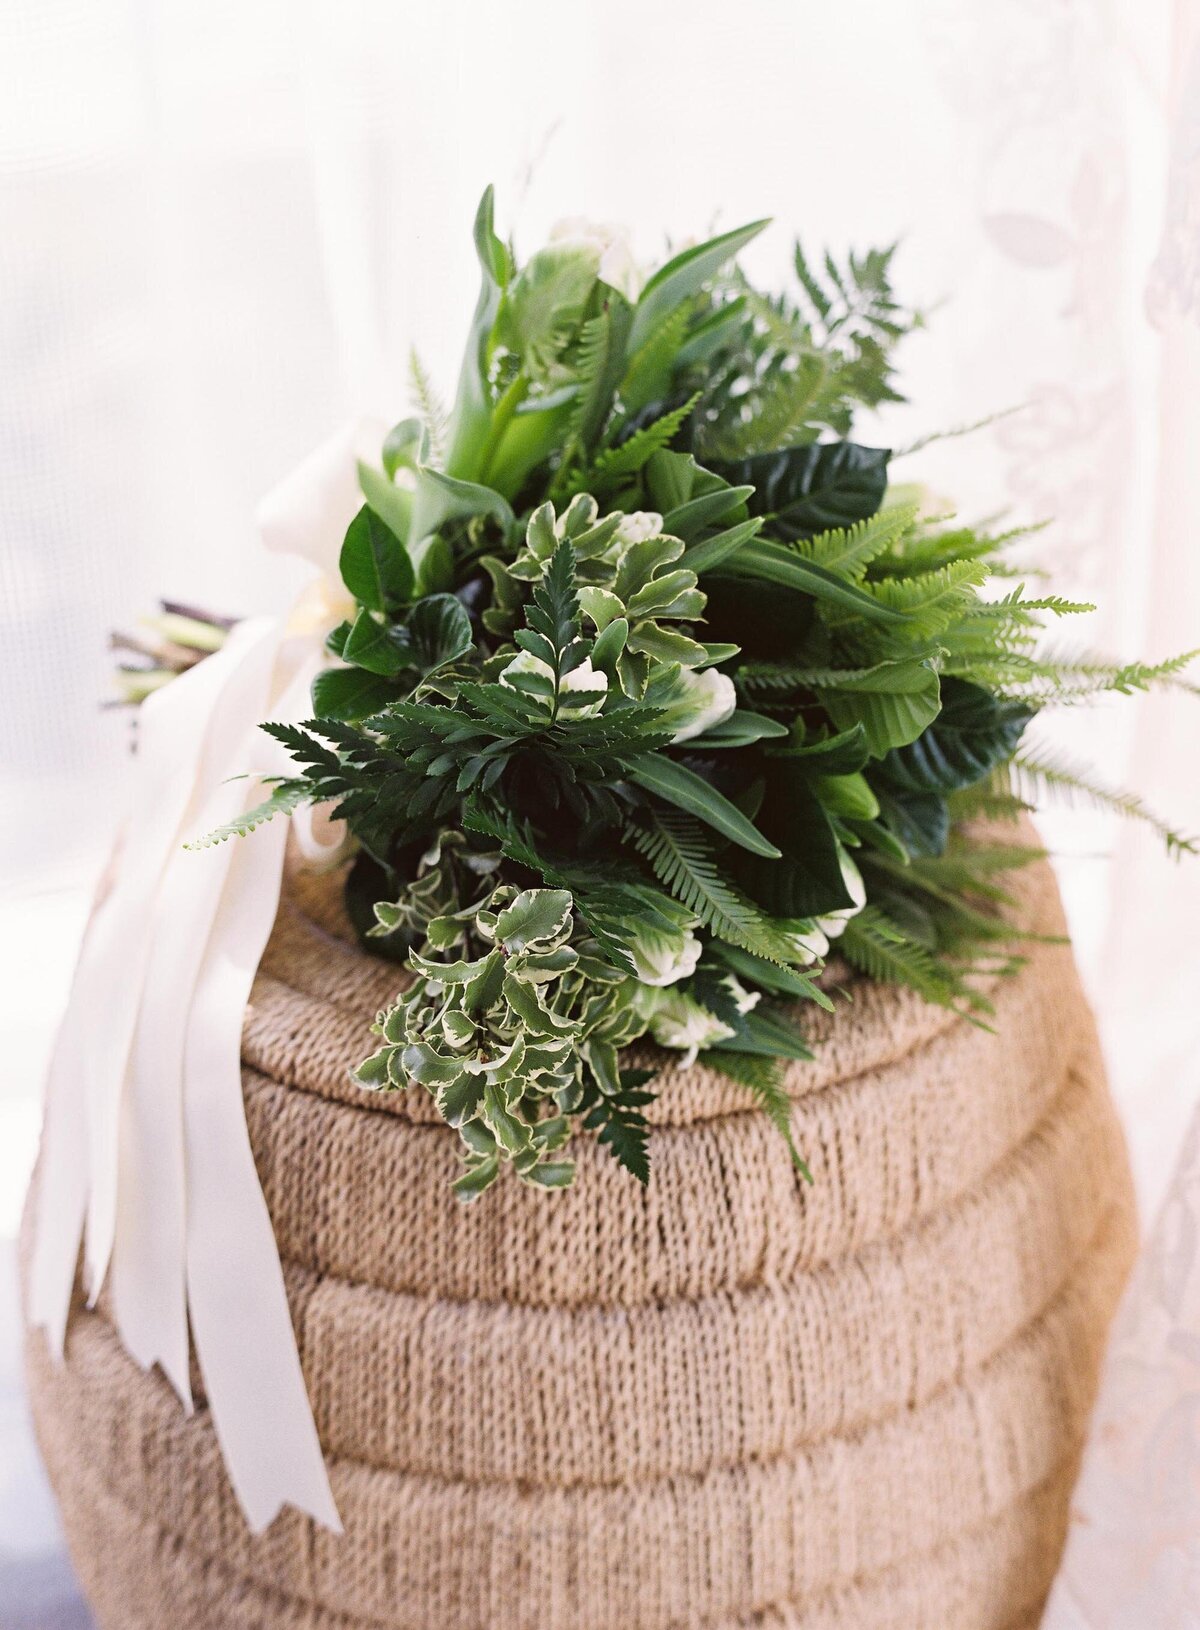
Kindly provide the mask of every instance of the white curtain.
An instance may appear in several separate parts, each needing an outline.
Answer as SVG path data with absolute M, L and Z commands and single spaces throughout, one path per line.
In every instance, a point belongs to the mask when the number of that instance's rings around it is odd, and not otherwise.
M 932 313 L 902 359 L 910 403 L 858 433 L 894 445 L 1016 407 L 977 435 L 935 444 L 896 467 L 956 500 L 965 514 L 1053 520 L 1037 544 L 1066 592 L 1101 602 L 1087 638 L 1119 655 L 1157 657 L 1200 642 L 1200 480 L 1191 440 L 1200 407 L 1200 74 L 1192 67 L 1192 0 L 734 0 L 476 3 L 460 0 L 10 0 L 0 11 L 0 613 L 4 678 L 0 716 L 0 877 L 16 1001 L 0 1042 L 18 1066 L 0 1090 L 0 1234 L 10 1231 L 33 1144 L 38 1060 L 65 981 L 79 898 L 117 805 L 127 722 L 105 711 L 108 628 L 133 625 L 159 594 L 235 613 L 268 607 L 282 591 L 251 527 L 256 498 L 352 411 L 398 416 L 407 408 L 409 346 L 444 385 L 451 383 L 476 281 L 468 224 L 483 184 L 496 182 L 500 222 L 531 246 L 560 214 L 627 220 L 646 255 L 687 234 L 772 213 L 778 226 L 752 250 L 757 270 L 783 276 L 793 232 L 815 247 L 901 240 L 901 290 Z M 1200 1089 L 1200 861 L 1169 868 L 1146 833 L 1089 813 L 1046 819 L 1128 1129 L 1145 1217 L 1156 1211 Z M 1175 697 L 1066 715 L 1055 728 L 1063 746 L 1200 831 L 1196 702 Z M 35 1543 L 9 1509 L 0 1470 L 0 1554 Z

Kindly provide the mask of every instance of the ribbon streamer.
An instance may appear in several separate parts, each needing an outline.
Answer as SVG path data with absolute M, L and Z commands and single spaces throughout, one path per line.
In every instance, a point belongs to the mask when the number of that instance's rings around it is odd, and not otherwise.
M 235 817 L 262 795 L 261 778 L 289 768 L 284 752 L 256 728 L 265 717 L 296 723 L 308 714 L 311 679 L 324 664 L 323 635 L 349 608 L 335 585 L 336 556 L 345 530 L 360 503 L 354 459 L 382 430 L 366 422 L 345 428 L 281 484 L 260 509 L 259 526 L 267 547 L 304 557 L 319 570 L 284 615 L 241 622 L 223 647 L 142 704 L 133 806 L 88 926 L 49 1070 L 29 1288 L 29 1314 L 61 1360 L 82 1247 L 84 1286 L 93 1304 L 111 1270 L 114 1318 L 122 1342 L 145 1369 L 157 1362 L 190 1411 L 189 1330 L 231 1482 L 251 1528 L 260 1533 L 286 1503 L 339 1532 L 341 1527 L 303 1380 L 276 1241 L 253 1159 L 242 1102 L 240 1040 L 251 985 L 277 911 L 288 827 L 279 819 L 249 836 L 197 853 L 183 843 Z M 334 860 L 341 840 L 336 832 L 317 832 L 308 813 L 297 834 L 308 859 Z
M 148 966 L 122 1105 L 112 1266 L 114 1310 L 127 1348 L 144 1368 L 158 1362 L 187 1407 L 191 1407 L 184 1244 L 186 1222 L 183 1124 L 184 1036 L 210 929 L 233 856 L 232 843 L 193 854 L 176 846 L 163 874 L 150 935 Z M 247 792 L 244 781 L 220 785 L 206 798 L 202 792 L 240 749 L 245 756 L 254 751 L 243 726 L 246 713 L 267 709 L 278 637 L 276 626 L 264 619 L 248 630 L 239 659 L 219 693 L 208 726 L 196 787 L 183 823 L 199 834 L 242 812 Z

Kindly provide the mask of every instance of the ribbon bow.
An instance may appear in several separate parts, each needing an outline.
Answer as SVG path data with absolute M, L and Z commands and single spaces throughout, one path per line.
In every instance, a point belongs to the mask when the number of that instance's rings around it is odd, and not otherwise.
M 267 548 L 305 558 L 317 569 L 285 613 L 239 622 L 221 649 L 142 703 L 132 806 L 86 932 L 48 1074 L 29 1296 L 30 1322 L 45 1328 L 52 1351 L 62 1358 L 80 1251 L 89 1306 L 110 1277 L 116 1326 L 127 1351 L 144 1367 L 160 1366 L 190 1413 L 189 1325 L 211 1415 L 233 1486 L 251 1528 L 260 1533 L 288 1503 L 338 1532 L 341 1527 L 302 1374 L 273 1230 L 253 1159 L 242 1102 L 240 1047 L 243 1018 L 257 967 L 275 918 L 283 876 L 287 823 L 279 819 L 240 839 L 194 852 L 184 842 L 240 815 L 257 800 L 262 778 L 287 769 L 285 754 L 256 727 L 267 718 L 295 723 L 308 715 L 311 680 L 325 664 L 323 637 L 349 608 L 338 592 L 337 555 L 344 532 L 361 503 L 355 456 L 382 433 L 362 422 L 348 427 L 313 454 L 262 503 L 257 520 Z M 303 848 L 317 848 L 310 822 L 296 821 Z

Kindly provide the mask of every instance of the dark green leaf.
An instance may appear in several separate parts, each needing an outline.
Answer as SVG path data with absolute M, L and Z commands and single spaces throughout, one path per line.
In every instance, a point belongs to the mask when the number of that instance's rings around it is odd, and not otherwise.
M 347 589 L 362 605 L 374 611 L 383 612 L 404 603 L 411 595 L 414 581 L 412 564 L 404 544 L 373 508 L 365 504 L 358 512 L 347 531 L 340 554 L 339 569 Z
M 883 503 L 890 452 L 844 441 L 796 446 L 714 466 L 732 485 L 749 484 L 755 489 L 748 501 L 750 513 L 769 517 L 769 533 L 793 542 L 836 527 L 847 527 L 876 513 Z
M 709 825 L 736 844 L 758 857 L 777 858 L 781 851 L 762 836 L 738 809 L 704 779 L 685 767 L 659 754 L 655 754 L 635 761 L 629 768 L 629 779 L 646 791 L 681 809 Z
M 846 608 L 871 623 L 903 623 L 903 614 L 893 610 L 842 578 L 780 544 L 758 537 L 740 545 L 735 555 L 722 562 L 723 571 L 732 575 L 755 578 L 786 588 L 798 590 L 811 596 Z
M 940 713 L 916 741 L 887 753 L 877 772 L 889 785 L 914 793 L 951 793 L 977 782 L 1013 755 L 1033 711 L 1020 703 L 998 699 L 977 685 L 953 677 L 942 680 Z
M 833 1003 L 829 996 L 816 984 L 811 974 L 767 960 L 736 945 L 716 942 L 709 948 L 722 962 L 745 981 L 772 994 L 813 1001 L 827 1011 L 833 1011 Z
M 404 936 L 374 937 L 370 934 L 378 922 L 375 910 L 376 902 L 394 898 L 398 885 L 396 877 L 373 856 L 361 849 L 354 859 L 346 878 L 343 893 L 347 914 L 363 949 L 374 957 L 399 964 L 406 961 L 410 947 Z
M 411 645 L 414 662 L 427 675 L 462 656 L 473 647 L 472 633 L 469 615 L 458 598 L 449 594 L 429 595 L 416 603 L 405 624 L 405 633 Z
M 936 793 L 918 793 L 900 789 L 878 779 L 872 780 L 880 806 L 881 816 L 887 827 L 901 841 L 909 856 L 936 857 L 944 852 L 950 833 L 950 814 L 945 798 Z
M 728 519 L 742 519 L 738 512 L 744 509 L 746 500 L 753 490 L 749 487 L 726 486 L 722 481 L 719 487 L 695 497 L 664 514 L 664 531 L 690 542 L 707 528 Z
M 810 918 L 853 905 L 842 875 L 840 854 L 831 822 L 804 769 L 788 758 L 770 760 L 766 793 L 757 820 L 763 832 L 779 846 L 783 859 L 767 863 L 753 857 L 737 857 L 736 874 L 751 895 L 775 915 L 790 918 Z
M 788 736 L 787 725 L 763 715 L 739 708 L 725 721 L 711 727 L 691 743 L 694 750 L 702 752 L 714 748 L 728 749 L 746 746 L 765 739 L 777 739 Z
M 341 720 L 357 720 L 365 718 L 387 706 L 397 695 L 396 688 L 385 679 L 359 667 L 325 670 L 315 678 L 312 688 L 313 712 L 319 716 Z
M 813 1053 L 790 1019 L 760 1007 L 756 1007 L 742 1017 L 741 1028 L 735 1036 L 721 1040 L 721 1050 L 802 1061 L 812 1060 Z
M 782 1083 L 782 1066 L 777 1057 L 767 1054 L 735 1050 L 727 1045 L 705 1052 L 706 1062 L 740 1084 L 748 1087 L 771 1122 L 784 1137 L 794 1164 L 807 1181 L 812 1181 L 810 1170 L 794 1144 L 791 1125 L 793 1105 Z
M 691 545 L 681 558 L 680 565 L 700 574 L 714 569 L 733 556 L 762 531 L 763 522 L 761 517 L 754 517 L 741 522 Z
M 764 219 L 724 234 L 705 243 L 690 247 L 671 259 L 650 278 L 642 291 L 635 310 L 629 345 L 630 351 L 637 351 L 665 316 L 684 300 L 695 294 L 730 260 L 770 223 Z
M 412 665 L 412 652 L 400 632 L 377 620 L 367 609 L 359 613 L 342 650 L 346 661 L 377 675 L 390 678 Z
M 801 745 L 772 749 L 773 753 L 786 758 L 803 773 L 814 775 L 848 775 L 862 770 L 870 757 L 866 734 L 861 724 L 856 724 L 849 729 L 821 739 L 806 742 Z

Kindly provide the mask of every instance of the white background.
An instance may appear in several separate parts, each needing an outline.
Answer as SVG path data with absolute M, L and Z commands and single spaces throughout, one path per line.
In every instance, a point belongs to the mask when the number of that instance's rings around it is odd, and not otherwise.
M 771 213 L 778 224 L 748 255 L 753 270 L 783 277 L 794 232 L 815 249 L 901 240 L 900 291 L 932 314 L 901 358 L 910 404 L 857 433 L 893 446 L 1014 406 L 1024 410 L 971 437 L 937 444 L 895 467 L 955 498 L 964 514 L 1054 520 L 1038 542 L 1063 592 L 1103 603 L 1085 637 L 1117 655 L 1158 657 L 1200 641 L 1200 504 L 1186 438 L 1200 392 L 1194 310 L 1197 119 L 1184 82 L 1191 5 L 1160 0 L 739 0 L 423 5 L 242 0 L 11 0 L 0 13 L 0 876 L 5 974 L 0 1032 L 0 1237 L 12 1235 L 35 1139 L 39 1069 L 93 872 L 117 809 L 127 722 L 98 706 L 108 690 L 106 630 L 135 623 L 159 593 L 236 613 L 271 605 L 280 580 L 253 537 L 256 498 L 350 413 L 404 413 L 410 344 L 449 393 L 475 290 L 469 223 L 484 183 L 496 182 L 500 225 L 528 249 L 563 214 L 628 221 L 645 256 L 674 239 Z M 1087 815 L 1047 823 L 1128 1128 L 1144 1207 L 1154 1207 L 1200 1083 L 1200 860 L 1172 870 L 1143 835 Z M 1062 740 L 1200 831 L 1196 754 L 1200 701 L 1115 704 L 1062 721 Z M 34 1579 L 49 1532 L 29 1461 L 0 1458 L 0 1619 L 6 1626 L 5 1579 Z M 18 1411 L 8 1374 L 0 1446 Z

